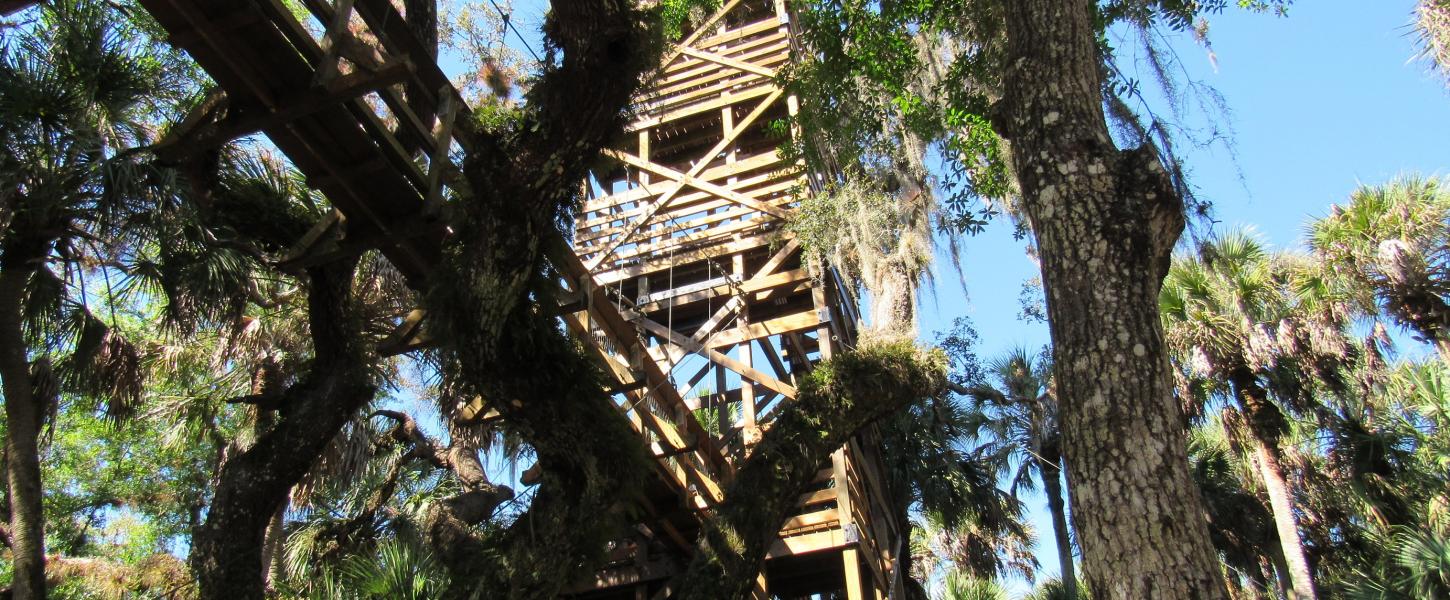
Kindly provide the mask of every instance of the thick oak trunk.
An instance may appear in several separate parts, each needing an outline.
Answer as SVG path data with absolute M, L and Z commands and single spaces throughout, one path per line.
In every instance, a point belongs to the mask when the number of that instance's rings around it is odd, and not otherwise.
M 1090 0 L 1016 0 L 1005 4 L 1009 56 L 1003 94 L 993 125 L 1010 140 L 1024 200 L 1040 256 L 1055 358 L 1054 362 L 1073 515 L 1083 554 L 1084 576 L 1096 596 L 1110 598 L 1226 598 L 1226 590 L 1210 540 L 1200 499 L 1189 473 L 1184 426 L 1172 393 L 1172 381 L 1158 308 L 1158 295 L 1176 242 L 1183 228 L 1182 204 L 1153 148 L 1117 151 L 1109 135 L 1101 103 L 1101 62 L 1095 42 L 1094 3 Z
M 351 290 L 355 260 L 348 260 L 310 269 L 309 322 L 314 345 L 313 364 L 303 379 L 286 390 L 279 402 L 280 420 L 250 448 L 224 462 L 205 523 L 194 533 L 191 559 L 201 599 L 263 599 L 265 591 L 263 556 L 266 529 L 293 486 L 297 484 L 348 420 L 374 396 L 375 390 L 370 381 L 368 352 L 359 334 L 362 329 L 360 308 Z
M 916 400 L 940 394 L 946 385 L 943 357 L 922 353 L 907 342 L 868 346 L 846 353 L 818 366 L 805 380 L 795 401 L 787 407 L 736 474 L 715 517 L 705 523 L 695 555 L 681 583 L 681 599 L 695 600 L 750 599 L 752 585 L 763 566 L 765 555 L 801 491 L 831 454 L 860 429 Z
M 7 259 L 0 272 L 0 377 L 3 381 L 7 435 L 5 442 L 6 470 L 9 489 L 10 543 L 13 555 L 12 597 L 18 600 L 42 599 L 46 593 L 44 570 L 45 557 L 41 475 L 37 442 L 44 410 L 32 387 L 30 363 L 27 357 L 23 326 L 23 306 L 26 286 L 35 268 L 27 261 Z
M 622 131 L 626 109 L 644 71 L 654 66 L 658 51 L 648 17 L 627 0 L 555 3 L 543 27 L 554 59 L 531 90 L 520 122 L 501 135 L 483 131 L 463 166 L 473 194 L 456 205 L 455 236 L 449 241 L 426 298 L 432 330 L 457 364 L 456 374 L 465 388 L 484 397 L 535 452 L 544 476 L 528 510 L 507 531 L 486 535 L 471 528 L 477 514 L 466 506 L 441 504 L 430 515 L 427 536 L 452 575 L 452 596 L 480 593 L 486 597 L 553 598 L 576 574 L 593 571 L 610 537 L 618 533 L 613 509 L 642 484 L 647 466 L 643 444 L 615 408 L 594 365 L 559 329 L 554 318 L 535 311 L 533 302 L 553 298 L 542 257 L 575 203 L 588 168 L 606 142 Z

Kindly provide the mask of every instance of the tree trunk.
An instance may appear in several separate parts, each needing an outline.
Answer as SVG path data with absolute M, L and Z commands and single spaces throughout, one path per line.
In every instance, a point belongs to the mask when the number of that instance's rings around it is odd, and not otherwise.
M 1066 597 L 1071 600 L 1078 599 L 1077 585 L 1071 540 L 1066 517 L 1065 506 L 1060 479 L 1061 474 L 1060 463 L 1048 454 L 1058 454 L 1044 452 L 1045 460 L 1039 459 L 1040 469 L 1051 514 L 1055 539 L 1060 567 L 1060 577 Z
M 1104 598 L 1225 598 L 1227 593 L 1196 489 L 1189 473 L 1184 425 L 1176 404 L 1158 308 L 1158 294 L 1184 223 L 1182 203 L 1153 147 L 1120 152 L 1113 145 L 1102 109 L 1102 63 L 1096 46 L 1095 3 L 1090 0 L 1019 0 L 1005 3 L 1008 55 L 1003 97 L 994 113 L 994 127 L 1009 140 L 1041 260 L 1061 409 L 1064 454 L 1069 471 L 1071 501 L 1089 587 Z
M 800 492 L 831 454 L 860 429 L 914 401 L 941 393 L 945 387 L 945 366 L 940 356 L 924 355 L 907 341 L 861 347 L 817 366 L 806 378 L 795 401 L 780 415 L 753 453 L 738 470 L 715 517 L 705 523 L 697 545 L 697 551 L 681 583 L 681 600 L 750 599 L 751 589 L 769 548 Z
M 1247 428 L 1253 439 L 1254 461 L 1266 490 L 1286 570 L 1281 575 L 1290 579 L 1290 600 L 1311 600 L 1317 597 L 1293 509 L 1292 491 L 1284 475 L 1280 459 L 1280 438 L 1287 425 L 1284 416 L 1268 397 L 1268 393 L 1245 367 L 1234 371 L 1230 378 L 1235 394 L 1244 410 Z
M 1288 577 L 1291 584 L 1289 599 L 1294 600 L 1311 600 L 1317 597 L 1310 569 L 1303 550 L 1301 538 L 1293 511 L 1290 488 L 1284 477 L 1276 450 L 1269 448 L 1263 441 L 1255 439 L 1255 461 L 1263 480 L 1270 503 Z
M 1269 553 L 1273 564 L 1274 571 L 1276 574 L 1275 583 L 1280 595 L 1285 598 L 1289 598 L 1293 594 L 1288 582 L 1291 580 L 1290 569 L 1282 551 L 1282 545 L 1278 548 L 1271 548 Z M 1264 590 L 1265 592 L 1265 597 L 1274 597 L 1265 584 Z
M 285 540 L 284 519 L 288 504 L 288 500 L 284 500 L 282 504 L 274 513 L 267 527 L 264 537 L 263 555 L 262 560 L 264 589 L 270 593 L 275 592 L 276 584 L 282 575 L 283 562 L 282 558 Z
M 229 459 L 223 466 L 206 522 L 194 533 L 191 560 L 198 581 L 199 597 L 206 599 L 260 599 L 265 596 L 263 550 L 267 526 L 293 486 L 297 484 L 346 422 L 376 394 L 370 380 L 367 351 L 359 333 L 362 329 L 360 309 L 351 291 L 355 259 L 310 269 L 309 322 L 314 348 L 313 364 L 304 378 L 286 390 L 279 402 L 280 421 L 247 450 Z
M 883 260 L 875 279 L 868 288 L 872 296 L 870 330 L 872 335 L 885 338 L 912 339 L 916 338 L 915 298 L 916 276 L 906 263 L 908 259 L 898 255 L 893 255 Z
M 46 596 L 42 484 L 38 452 L 38 437 L 44 410 L 34 392 L 23 327 L 23 306 L 26 287 L 35 268 L 31 264 L 17 260 L 6 260 L 0 271 L 0 376 L 3 380 L 7 435 L 5 444 L 7 480 L 10 493 L 10 531 L 13 561 L 12 597 L 18 600 L 40 599 Z

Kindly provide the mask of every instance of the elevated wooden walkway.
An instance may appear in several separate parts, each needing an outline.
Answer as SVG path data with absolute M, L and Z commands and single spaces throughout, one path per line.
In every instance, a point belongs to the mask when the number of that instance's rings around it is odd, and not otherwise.
M 651 513 L 633 538 L 616 542 L 611 565 L 570 592 L 582 597 L 652 598 L 670 594 L 664 583 L 688 561 L 701 520 L 709 518 L 738 462 L 794 397 L 796 376 L 853 343 L 857 307 L 841 298 L 830 271 L 811 276 L 797 244 L 781 226 L 809 182 L 801 166 L 784 162 L 776 150 L 790 131 L 772 126 L 793 111 L 797 102 L 776 84 L 776 71 L 790 60 L 790 18 L 782 0 L 733 0 L 669 52 L 658 74 L 637 100 L 637 119 L 587 184 L 591 194 L 577 219 L 573 249 L 556 239 L 550 252 L 571 302 L 554 309 L 617 379 L 615 404 L 657 456 L 658 482 L 645 496 Z M 469 193 L 447 156 L 474 143 L 454 122 L 471 118 L 467 105 L 388 0 L 300 0 L 313 19 L 307 26 L 279 0 L 140 0 L 145 8 L 226 92 L 182 126 L 186 134 L 228 138 L 265 133 L 337 210 L 299 243 L 287 260 L 299 266 L 370 248 L 379 248 L 414 284 L 421 286 L 439 255 L 445 228 L 439 209 L 449 195 Z M 799 513 L 784 524 L 759 585 L 784 598 L 839 592 L 848 598 L 885 597 L 900 583 L 895 560 L 904 532 L 886 505 L 885 478 L 871 431 L 839 450 L 801 497 Z M 422 312 L 402 317 L 387 350 L 402 353 L 426 343 Z M 341 243 L 323 233 L 346 225 Z M 488 407 L 475 404 L 465 411 L 482 418 Z M 424 97 L 404 99 L 405 83 Z

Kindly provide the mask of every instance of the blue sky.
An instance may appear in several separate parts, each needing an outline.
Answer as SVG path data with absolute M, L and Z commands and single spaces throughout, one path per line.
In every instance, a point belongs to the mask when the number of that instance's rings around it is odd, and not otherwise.
M 1401 173 L 1450 175 L 1450 93 L 1422 62 L 1410 62 L 1416 50 L 1409 24 L 1413 0 L 1303 0 L 1292 5 L 1287 19 L 1230 9 L 1211 19 L 1210 37 L 1216 61 L 1187 35 L 1169 36 L 1187 78 L 1214 87 L 1226 101 L 1232 115 L 1219 123 L 1232 130 L 1232 151 L 1222 145 L 1186 149 L 1184 155 L 1201 197 L 1211 201 L 1219 228 L 1252 225 L 1276 248 L 1297 246 L 1306 220 L 1325 214 L 1332 203 L 1341 202 L 1359 185 L 1382 183 Z M 1036 268 L 1011 234 L 1012 226 L 1003 219 L 964 244 L 965 294 L 945 257 L 940 257 L 935 295 L 922 298 L 921 317 L 924 342 L 962 315 L 971 318 L 980 336 L 983 356 L 991 356 L 1017 345 L 1040 346 L 1047 342 L 1046 325 L 1019 321 L 1019 293 L 1024 282 L 1036 274 Z M 1028 498 L 1032 520 L 1040 535 L 1038 550 L 1044 576 L 1057 573 L 1044 500 Z M 517 2 L 515 22 L 526 35 L 534 33 L 542 1 Z M 1189 114 L 1186 125 L 1203 126 L 1202 116 Z M 1145 88 L 1151 85 L 1151 75 L 1142 74 Z M 1014 582 L 1016 592 L 1027 588 L 1023 582 Z

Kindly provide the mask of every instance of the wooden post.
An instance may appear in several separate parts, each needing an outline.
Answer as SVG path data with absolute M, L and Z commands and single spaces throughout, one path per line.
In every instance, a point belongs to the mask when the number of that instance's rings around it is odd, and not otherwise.
M 754 384 L 742 376 L 741 383 L 741 395 L 743 426 L 743 439 L 746 446 L 753 446 L 758 437 Z M 753 346 L 747 335 L 743 335 L 744 340 L 739 346 L 739 361 L 745 368 L 752 368 Z M 738 281 L 744 280 L 744 256 L 738 253 L 732 256 L 732 276 Z M 736 326 L 745 334 L 749 329 L 749 320 L 748 303 L 739 309 Z
M 837 507 L 839 522 L 843 530 L 854 526 L 847 460 L 844 447 L 832 453 L 833 476 L 837 498 Z M 860 558 L 857 544 L 853 542 L 842 548 L 842 559 L 846 586 L 845 590 L 847 600 L 864 600 L 861 585 Z M 824 341 L 821 346 L 824 352 L 826 345 Z
M 768 581 L 764 569 L 763 567 L 761 572 L 757 577 L 751 591 L 751 596 L 752 600 L 770 600 Z

